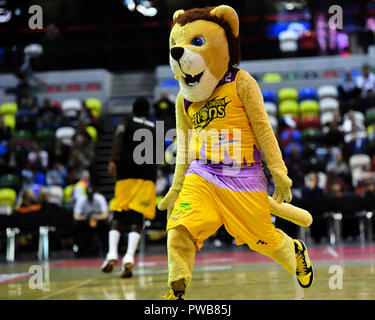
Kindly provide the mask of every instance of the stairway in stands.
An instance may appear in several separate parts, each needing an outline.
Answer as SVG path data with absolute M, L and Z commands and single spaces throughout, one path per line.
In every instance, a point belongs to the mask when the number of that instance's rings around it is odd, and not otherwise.
M 103 115 L 103 116 L 100 122 L 99 129 L 98 140 L 96 148 L 96 153 L 93 168 L 93 182 L 95 186 L 97 191 L 100 192 L 109 202 L 113 197 L 115 180 L 110 177 L 107 169 L 115 130 L 117 125 L 118 117 L 110 115 Z

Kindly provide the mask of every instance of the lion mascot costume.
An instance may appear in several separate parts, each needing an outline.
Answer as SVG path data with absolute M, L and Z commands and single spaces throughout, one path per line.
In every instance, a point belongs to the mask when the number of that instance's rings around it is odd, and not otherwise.
M 169 276 L 167 281 L 171 291 L 164 297 L 169 300 L 185 299 L 185 292 L 191 280 L 196 250 L 200 249 L 204 241 L 224 225 L 229 234 L 235 238 L 237 245 L 246 244 L 253 250 L 265 255 L 282 265 L 291 274 L 296 275 L 299 284 L 304 288 L 311 286 L 313 278 L 313 269 L 303 242 L 290 237 L 272 224 L 271 213 L 307 228 L 312 222 L 312 217 L 308 212 L 284 202 L 290 202 L 292 182 L 287 175 L 287 169 L 265 109 L 261 92 L 255 80 L 245 71 L 237 67 L 240 61 L 239 20 L 234 8 L 224 5 L 216 7 L 198 8 L 187 10 L 179 10 L 174 13 L 170 39 L 170 65 L 180 88 L 176 101 L 177 154 L 174 179 L 170 190 L 158 206 L 160 210 L 167 210 L 168 256 Z M 267 181 L 263 172 L 261 151 L 273 178 L 274 190 L 272 198 L 267 195 Z

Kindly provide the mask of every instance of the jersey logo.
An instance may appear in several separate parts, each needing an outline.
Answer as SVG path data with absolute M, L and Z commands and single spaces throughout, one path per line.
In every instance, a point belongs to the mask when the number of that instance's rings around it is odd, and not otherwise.
M 267 242 L 266 242 L 262 240 L 257 240 L 259 241 L 255 244 L 260 244 L 267 245 Z
M 226 105 L 232 101 L 226 101 L 227 97 L 221 98 L 216 97 L 211 100 L 207 101 L 205 105 L 197 112 L 193 116 L 193 120 L 192 120 L 194 128 L 195 129 L 199 128 L 203 129 L 209 125 L 211 121 L 217 118 L 224 118 L 226 114 L 225 111 Z

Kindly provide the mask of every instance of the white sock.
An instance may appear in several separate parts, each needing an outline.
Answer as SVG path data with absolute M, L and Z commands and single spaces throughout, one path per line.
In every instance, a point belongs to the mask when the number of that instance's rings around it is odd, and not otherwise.
M 121 235 L 119 231 L 117 230 L 110 230 L 109 233 L 109 251 L 107 255 L 107 260 L 117 260 L 118 258 L 118 245 L 120 238 Z
M 137 232 L 130 232 L 128 236 L 128 242 L 127 251 L 123 259 L 123 264 L 128 263 L 134 264 L 134 258 L 135 254 L 139 241 L 141 237 L 141 234 Z

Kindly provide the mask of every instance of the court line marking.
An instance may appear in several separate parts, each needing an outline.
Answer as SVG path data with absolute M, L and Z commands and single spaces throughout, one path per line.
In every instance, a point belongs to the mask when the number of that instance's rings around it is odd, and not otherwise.
M 331 247 L 327 247 L 327 252 L 335 258 L 338 258 L 339 257 L 339 253 Z
M 43 297 L 37 300 L 45 300 L 52 297 L 76 288 L 83 285 L 88 283 L 94 281 L 94 279 L 87 279 L 89 280 L 82 281 L 77 284 L 74 285 L 70 287 L 66 288 L 63 289 L 48 295 Z

